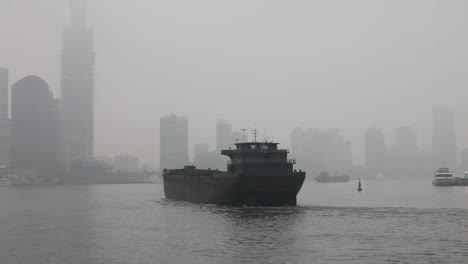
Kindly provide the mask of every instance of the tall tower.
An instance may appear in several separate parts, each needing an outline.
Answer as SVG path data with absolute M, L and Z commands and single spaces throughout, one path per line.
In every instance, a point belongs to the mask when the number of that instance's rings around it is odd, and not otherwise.
M 171 115 L 160 118 L 160 169 L 162 170 L 165 168 L 172 169 L 182 168 L 189 163 L 188 144 L 188 117 L 184 116 L 177 116 L 173 114 Z
M 433 169 L 441 167 L 447 167 L 452 170 L 456 170 L 456 162 L 457 158 L 456 149 L 456 135 L 455 131 L 453 113 L 451 109 L 447 107 L 434 107 L 433 110 L 433 128 L 432 145 L 433 165 Z
M 68 161 L 83 157 L 89 157 L 93 156 L 94 150 L 94 67 L 95 55 L 93 47 L 93 33 L 91 28 L 87 27 L 85 23 L 86 5 L 86 0 L 70 0 L 71 18 L 71 23 L 63 30 L 63 48 L 61 58 L 61 88 L 63 104 L 63 128 L 65 141 L 66 157 Z

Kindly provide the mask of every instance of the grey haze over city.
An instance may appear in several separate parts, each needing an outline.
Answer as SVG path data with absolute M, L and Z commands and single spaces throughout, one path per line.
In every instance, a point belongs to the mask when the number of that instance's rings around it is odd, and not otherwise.
M 400 126 L 413 126 L 418 134 L 418 149 L 430 152 L 432 136 L 432 107 L 449 106 L 454 114 L 458 151 L 468 147 L 468 21 L 466 1 L 296 1 L 136 0 L 89 0 L 87 6 L 86 24 L 93 29 L 95 58 L 95 155 L 113 156 L 122 153 L 137 155 L 147 164 L 159 167 L 159 118 L 172 113 L 189 117 L 189 146 L 198 143 L 209 143 L 211 149 L 215 149 L 216 121 L 226 119 L 235 130 L 257 126 L 263 140 L 263 134 L 287 147 L 291 146 L 291 133 L 295 127 L 324 129 L 339 128 L 344 139 L 351 141 L 354 163 L 362 165 L 364 158 L 364 131 L 370 128 L 378 128 L 384 133 L 387 146 L 394 143 L 395 129 Z M 10 69 L 10 84 L 30 74 L 38 75 L 47 82 L 56 97 L 60 97 L 60 60 L 63 30 L 69 23 L 70 14 L 68 0 L 0 0 L 0 66 Z

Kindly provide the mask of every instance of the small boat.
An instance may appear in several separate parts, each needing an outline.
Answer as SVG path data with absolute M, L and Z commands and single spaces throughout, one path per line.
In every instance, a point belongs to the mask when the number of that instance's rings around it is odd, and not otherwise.
M 437 186 L 451 186 L 458 185 L 456 180 L 451 171 L 447 168 L 444 167 L 440 168 L 434 172 L 434 180 L 432 181 L 432 185 Z
M 360 192 L 362 192 L 363 189 L 362 188 L 361 181 L 359 177 L 358 187 L 357 191 Z

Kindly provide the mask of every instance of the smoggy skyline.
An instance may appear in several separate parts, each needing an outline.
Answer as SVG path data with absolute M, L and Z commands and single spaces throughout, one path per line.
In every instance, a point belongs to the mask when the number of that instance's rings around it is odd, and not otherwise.
M 195 143 L 210 143 L 210 150 L 215 148 L 215 128 L 217 119 L 224 119 L 233 124 L 233 129 L 252 128 L 255 121 L 261 133 L 280 142 L 283 147 L 289 147 L 291 131 L 298 126 L 305 128 L 340 128 L 345 139 L 352 141 L 354 162 L 363 163 L 364 130 L 373 127 L 379 128 L 385 133 L 387 145 L 393 144 L 396 127 L 413 126 L 418 134 L 419 149 L 431 151 L 432 106 L 443 105 L 453 108 L 457 135 L 457 146 L 459 150 L 468 146 L 468 102 L 468 18 L 465 14 L 468 4 L 464 1 L 302 1 L 291 3 L 280 1 L 153 1 L 97 0 L 88 2 L 87 24 L 93 28 L 96 57 L 95 76 L 95 155 L 136 154 L 146 163 L 157 164 L 159 160 L 159 118 L 171 113 L 189 116 L 190 149 Z M 67 0 L 2 0 L 0 4 L 0 32 L 2 39 L 0 66 L 10 69 L 10 84 L 30 74 L 36 74 L 48 82 L 56 97 L 60 97 L 60 55 L 62 51 L 62 33 L 70 18 Z

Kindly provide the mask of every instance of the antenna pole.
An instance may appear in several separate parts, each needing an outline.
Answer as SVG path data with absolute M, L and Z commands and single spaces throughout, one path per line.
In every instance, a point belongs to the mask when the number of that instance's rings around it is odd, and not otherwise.
M 254 128 L 253 132 L 254 142 L 257 142 L 258 133 L 258 129 Z

